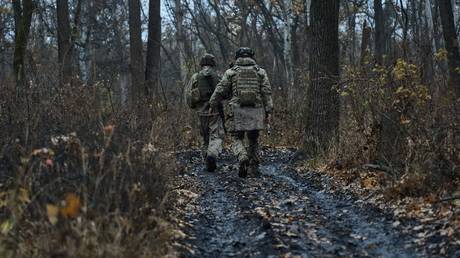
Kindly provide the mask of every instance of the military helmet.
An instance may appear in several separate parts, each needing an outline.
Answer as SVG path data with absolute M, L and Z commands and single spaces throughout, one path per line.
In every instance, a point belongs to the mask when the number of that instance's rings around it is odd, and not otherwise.
M 211 54 L 207 53 L 201 57 L 200 64 L 200 66 L 216 66 L 215 56 Z
M 253 58 L 255 54 L 254 50 L 248 47 L 240 47 L 236 52 L 235 59 L 241 58 L 244 57 L 248 57 Z

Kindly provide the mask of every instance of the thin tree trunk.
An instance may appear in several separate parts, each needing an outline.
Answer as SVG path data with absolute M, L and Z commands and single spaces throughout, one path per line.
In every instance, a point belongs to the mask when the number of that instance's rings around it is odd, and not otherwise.
M 68 0 L 56 0 L 57 20 L 58 44 L 58 55 L 60 70 L 60 81 L 62 85 L 70 83 L 72 76 L 72 55 L 73 46 L 70 25 L 69 11 Z
M 352 3 L 352 7 L 351 14 L 348 21 L 348 29 L 351 39 L 351 45 L 350 47 L 351 49 L 349 53 L 349 58 L 350 64 L 355 65 L 356 61 L 355 62 L 356 56 L 356 14 L 355 5 L 356 4 Z
M 327 150 L 335 137 L 338 137 L 337 133 L 339 124 L 339 95 L 335 88 L 339 75 L 339 49 L 338 32 L 339 0 L 313 0 L 311 4 L 311 37 L 310 60 L 310 75 L 311 79 L 310 86 L 307 91 L 306 130 L 307 137 L 306 148 L 310 153 L 316 153 Z
M 360 65 L 363 67 L 365 64 L 367 57 L 368 59 L 369 53 L 369 45 L 371 34 L 371 28 L 367 26 L 367 22 L 365 19 L 363 23 L 362 33 L 361 48 L 361 52 Z
M 16 83 L 18 89 L 24 87 L 24 79 L 25 75 L 24 66 L 24 58 L 27 46 L 28 38 L 29 33 L 32 19 L 32 15 L 34 10 L 34 2 L 31 0 L 22 0 L 22 4 L 20 0 L 12 0 L 15 22 L 15 44 L 13 60 L 13 66 Z
M 457 28 L 457 25 L 458 27 L 460 21 L 460 17 L 459 13 L 457 9 L 456 0 L 451 0 L 452 10 L 453 15 L 454 23 L 455 28 Z M 457 36 L 458 40 L 460 40 L 459 36 L 460 36 L 460 35 L 458 35 Z M 456 31 L 457 33 L 457 30 Z
M 292 0 L 284 0 L 284 8 L 283 12 L 284 16 L 283 31 L 283 38 L 284 52 L 283 50 L 284 58 L 286 79 L 288 86 L 289 96 L 292 95 L 293 87 L 293 73 L 292 50 L 292 37 L 291 33 L 292 21 Z
M 140 0 L 129 0 L 128 4 L 129 6 L 129 23 L 130 45 L 130 66 L 132 86 L 131 99 L 131 104 L 134 109 L 140 106 L 136 103 L 140 103 L 140 99 L 144 85 L 144 78 L 143 49 L 141 34 L 141 27 L 140 4 Z
M 434 69 L 433 54 L 436 50 L 434 39 L 433 18 L 431 8 L 431 0 L 424 0 L 424 11 L 423 9 L 425 19 L 424 21 L 425 35 L 423 38 L 423 43 L 422 47 L 423 51 L 423 61 L 424 65 L 423 72 L 423 80 L 426 84 L 431 85 L 433 81 L 434 75 Z
M 375 55 L 376 63 L 379 65 L 383 65 L 384 43 L 385 25 L 383 13 L 382 0 L 374 0 L 374 5 L 375 27 Z
M 176 36 L 177 46 L 179 58 L 179 63 L 180 79 L 182 83 L 186 81 L 187 79 L 187 67 L 185 57 L 185 36 L 183 28 L 183 15 L 182 4 L 181 0 L 175 0 L 175 8 Z
M 146 62 L 146 93 L 149 98 L 153 97 L 153 93 L 157 93 L 159 88 L 160 70 L 160 62 L 161 40 L 161 31 L 160 0 L 150 0 L 149 7 L 149 15 L 148 36 L 148 40 Z
M 240 29 L 238 41 L 240 46 L 246 46 L 248 45 L 247 28 L 248 27 L 247 22 L 248 17 L 250 12 L 246 2 L 244 1 L 238 1 L 236 4 L 238 5 L 240 12 Z
M 377 144 L 375 152 L 377 156 L 375 158 L 392 165 L 398 166 L 400 157 L 400 139 L 398 114 L 394 109 L 390 108 L 389 110 L 381 110 L 377 121 L 375 121 L 378 129 L 376 139 L 377 137 Z M 387 31 L 387 24 L 383 10 L 381 0 L 374 0 L 375 22 L 376 29 L 375 30 L 375 41 L 376 49 L 375 53 L 376 63 L 379 65 L 386 65 L 387 60 L 384 60 L 383 55 L 388 52 L 389 46 L 388 42 L 390 34 Z M 403 47 L 404 55 L 406 58 L 407 41 L 408 19 L 406 10 L 400 1 L 401 6 L 404 17 L 403 30 Z

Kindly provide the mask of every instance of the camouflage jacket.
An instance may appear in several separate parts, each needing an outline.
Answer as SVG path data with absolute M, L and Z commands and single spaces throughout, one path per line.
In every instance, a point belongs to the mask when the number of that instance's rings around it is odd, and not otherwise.
M 259 76 L 260 88 L 260 92 L 261 98 L 257 101 L 256 106 L 264 107 L 265 113 L 270 114 L 273 108 L 272 93 L 271 86 L 267 74 L 265 70 L 257 66 L 256 62 L 250 58 L 238 58 L 235 63 L 234 67 L 227 70 L 224 74 L 221 80 L 217 86 L 213 94 L 210 99 L 209 103 L 212 108 L 216 108 L 220 104 L 222 100 L 230 99 L 229 104 L 232 105 L 239 105 L 239 100 L 235 93 L 236 89 L 236 78 L 237 72 L 236 70 L 238 66 L 256 66 L 257 68 L 257 73 Z

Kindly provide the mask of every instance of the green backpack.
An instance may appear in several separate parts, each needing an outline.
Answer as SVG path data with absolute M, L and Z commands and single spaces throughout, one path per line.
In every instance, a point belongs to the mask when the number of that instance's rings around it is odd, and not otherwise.
M 260 82 L 258 72 L 258 66 L 235 66 L 236 74 L 236 92 L 242 107 L 254 107 L 257 103 L 257 99 L 260 98 L 261 93 L 260 86 Z
M 197 75 L 195 84 L 192 86 L 191 93 L 192 106 L 197 106 L 208 101 L 212 95 L 215 89 L 217 82 L 217 75 L 214 71 L 210 70 L 201 70 Z

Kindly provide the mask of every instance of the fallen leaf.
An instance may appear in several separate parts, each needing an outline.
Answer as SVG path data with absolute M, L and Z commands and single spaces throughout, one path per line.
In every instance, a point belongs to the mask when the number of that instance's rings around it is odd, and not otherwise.
M 9 219 L 5 221 L 0 225 L 0 229 L 1 233 L 5 235 L 9 233 L 13 227 L 14 225 L 14 223 Z
M 58 221 L 59 208 L 55 205 L 49 204 L 46 205 L 47 214 L 49 221 L 52 225 L 55 225 Z
M 61 208 L 60 213 L 61 211 L 61 215 L 65 218 L 73 218 L 77 217 L 80 211 L 81 206 L 81 202 L 79 197 L 76 195 L 72 193 L 66 195 L 65 202 L 65 207 Z
M 104 133 L 109 135 L 113 133 L 115 126 L 113 125 L 108 125 L 103 128 Z
M 23 188 L 20 188 L 19 191 L 19 201 L 23 203 L 29 203 L 30 201 L 29 194 L 27 190 Z
M 361 183 L 364 188 L 368 189 L 372 189 L 376 187 L 377 186 L 377 182 L 375 178 L 370 177 L 366 177 L 368 178 L 363 179 Z

